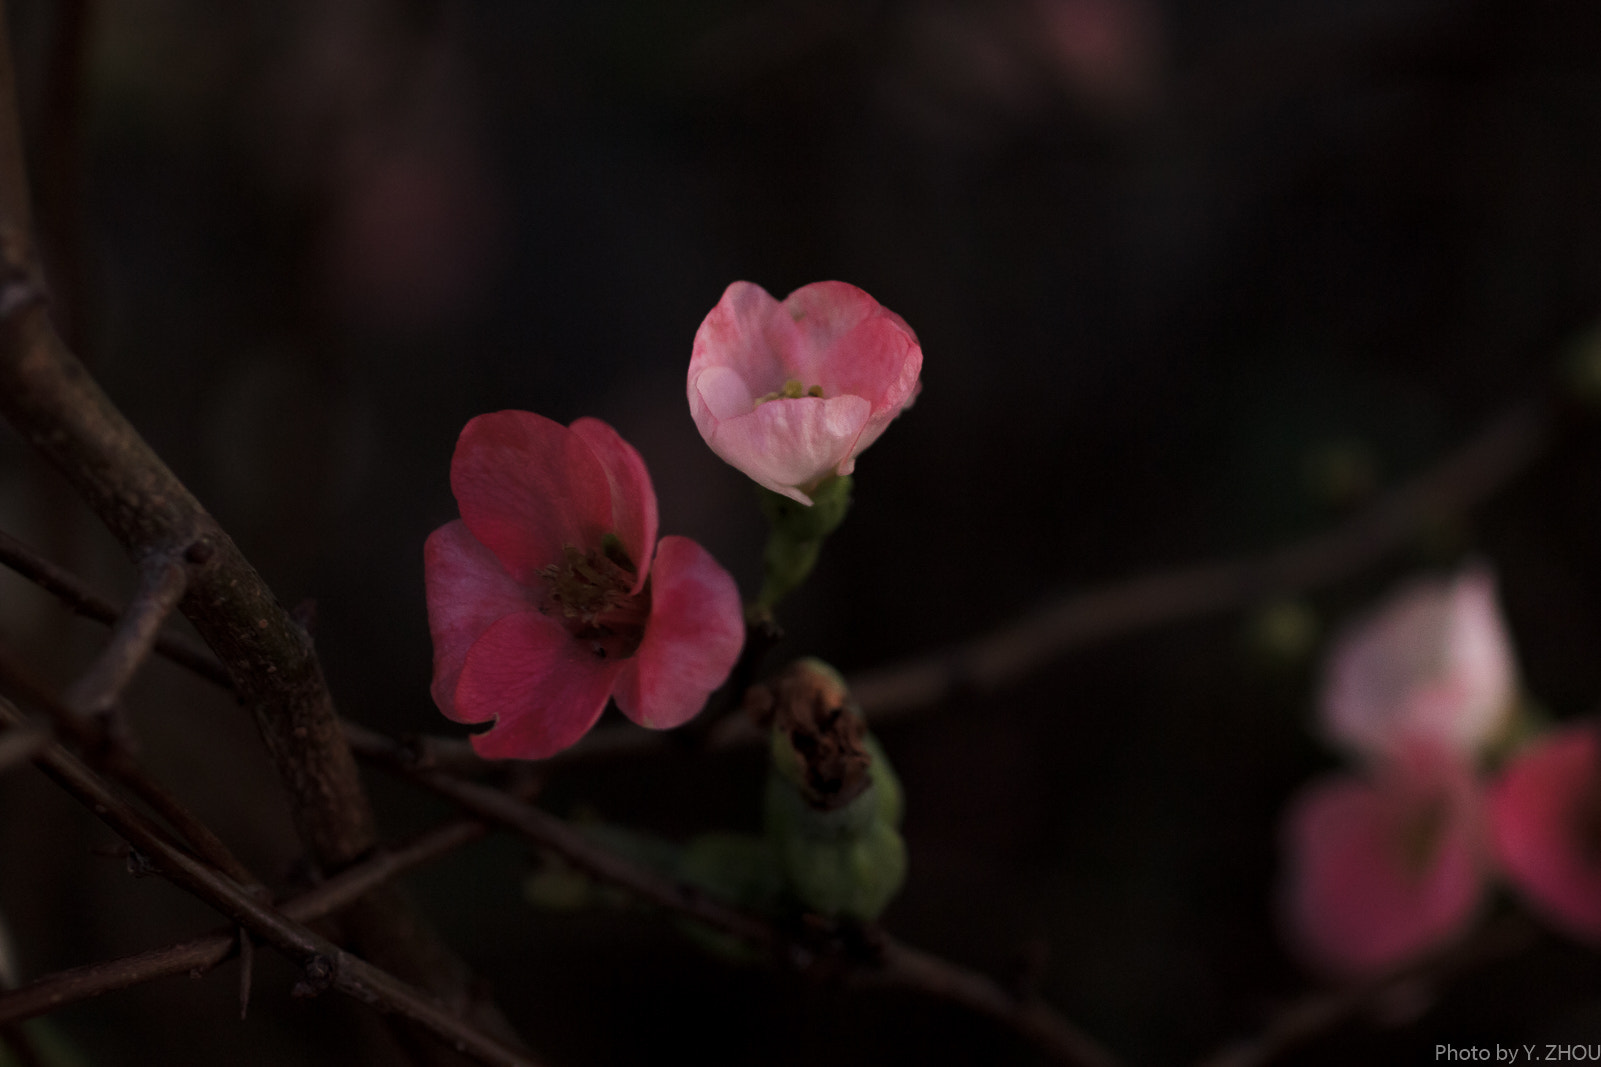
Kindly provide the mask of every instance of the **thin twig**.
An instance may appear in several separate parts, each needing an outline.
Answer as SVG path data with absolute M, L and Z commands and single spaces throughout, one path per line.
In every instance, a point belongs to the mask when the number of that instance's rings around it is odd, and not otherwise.
M 0 733 L 0 774 L 20 765 L 27 763 L 52 740 L 51 730 L 40 724 L 30 724 L 10 729 Z
M 417 768 L 408 747 L 348 723 L 358 753 L 414 780 L 468 812 L 513 831 L 593 878 L 623 889 L 644 901 L 736 937 L 762 954 L 803 970 L 819 962 L 819 955 L 830 948 L 781 928 L 769 919 L 734 908 L 694 887 L 658 874 L 599 846 L 566 822 L 498 789 L 458 779 L 436 769 Z M 876 938 L 871 959 L 830 956 L 829 963 L 844 963 L 852 976 L 869 983 L 905 988 L 965 1005 L 1009 1027 L 1058 1062 L 1073 1067 L 1112 1067 L 1116 1060 L 1042 1000 L 1015 998 L 985 976 L 885 937 Z
M 114 627 L 109 643 L 92 665 L 67 691 L 64 702 L 81 717 L 108 713 L 151 652 L 161 627 L 176 608 L 187 587 L 187 578 L 184 568 L 170 557 L 159 553 L 145 560 L 140 569 L 140 584 L 134 597 Z
M 1553 431 L 1553 403 L 1543 398 L 1517 404 L 1493 421 L 1486 429 L 1424 473 L 1382 497 L 1375 505 L 1333 530 L 1259 556 L 1148 574 L 1085 593 L 1072 594 L 991 632 L 949 648 L 860 673 L 848 679 L 853 693 L 875 724 L 941 702 L 957 690 L 987 693 L 1020 679 L 1070 649 L 1155 626 L 1238 608 L 1268 598 L 1323 586 L 1367 568 L 1416 538 L 1431 522 L 1479 505 L 1528 467 L 1545 449 Z
M 254 942 L 247 930 L 241 927 L 237 931 L 236 940 L 240 961 L 239 988 L 240 1020 L 247 1019 L 254 973 Z
M 0 994 L 0 1026 L 48 1013 L 73 1003 L 172 975 L 203 973 L 227 960 L 239 947 L 237 933 L 231 929 L 148 952 L 58 972 L 38 979 L 10 993 Z M 280 906 L 281 912 L 295 922 L 310 923 L 341 911 L 373 889 L 483 837 L 488 831 L 484 823 L 474 819 L 455 819 L 425 833 L 407 843 L 379 853 Z
M 143 770 L 126 741 L 108 729 L 102 720 L 88 719 L 73 712 L 29 671 L 4 645 L 0 645 L 0 681 L 25 703 L 48 714 L 57 728 L 103 772 L 112 776 L 155 810 L 200 857 L 239 883 L 265 893 L 257 878 L 237 859 L 223 841 L 201 820 L 192 814 L 177 797 Z
M 7 533 L 0 531 L 0 562 L 59 599 L 76 613 L 102 623 L 115 624 L 123 611 L 76 576 L 46 559 L 40 554 Z M 160 655 L 225 688 L 231 688 L 232 683 L 226 670 L 209 651 L 176 634 L 162 633 L 156 637 L 154 649 Z
M 1077 1028 L 1038 997 L 1019 998 L 988 977 L 959 966 L 930 953 L 886 937 L 882 941 L 882 958 L 876 968 L 862 970 L 857 979 L 865 984 L 904 988 L 935 998 L 951 1001 L 1000 1022 L 1031 1041 L 1059 1062 L 1094 1067 L 1114 1067 L 1117 1061 L 1110 1051 Z
M 1288 1052 L 1327 1034 L 1399 996 L 1411 1001 L 1465 971 L 1528 948 L 1538 938 L 1538 930 L 1524 915 L 1511 915 L 1485 926 L 1464 942 L 1392 974 L 1339 989 L 1310 993 L 1275 1013 L 1258 1034 L 1226 1047 L 1202 1061 L 1201 1067 L 1266 1067 Z
M 174 845 L 158 829 L 87 766 L 59 745 L 50 745 L 34 759 L 37 765 L 133 846 L 150 858 L 160 873 L 306 968 L 300 989 L 310 996 L 332 987 L 381 1010 L 401 1015 L 483 1063 L 508 1067 L 528 1067 L 535 1061 L 475 1028 L 444 1008 L 439 1002 L 383 970 L 343 950 L 314 931 L 260 902 L 251 892 Z M 13 704 L 0 698 L 0 721 L 13 725 L 27 722 Z

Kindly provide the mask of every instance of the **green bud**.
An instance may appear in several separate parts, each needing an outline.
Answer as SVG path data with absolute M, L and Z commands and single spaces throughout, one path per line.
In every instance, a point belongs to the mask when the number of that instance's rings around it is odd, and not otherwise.
M 765 825 L 779 868 L 798 904 L 829 918 L 876 919 L 900 889 L 906 876 L 907 856 L 898 828 L 903 809 L 902 788 L 880 745 L 862 726 L 857 713 L 844 702 L 847 695 L 838 674 L 817 661 L 800 661 L 779 679 L 772 745 L 773 762 L 764 794 Z
M 766 798 L 767 827 L 781 869 L 797 901 L 807 909 L 830 918 L 876 919 L 899 891 L 906 877 L 907 861 L 905 845 L 896 827 L 882 818 L 885 808 L 899 808 L 898 801 L 885 804 L 876 783 L 841 809 L 823 812 L 808 806 L 794 786 L 775 773 L 769 776 Z

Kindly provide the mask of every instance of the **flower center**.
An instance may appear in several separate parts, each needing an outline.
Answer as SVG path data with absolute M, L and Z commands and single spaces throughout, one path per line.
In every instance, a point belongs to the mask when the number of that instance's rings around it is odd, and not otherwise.
M 651 606 L 649 583 L 638 594 L 632 592 L 638 570 L 615 534 L 606 534 L 599 547 L 586 552 L 572 545 L 565 546 L 563 560 L 543 568 L 539 573 L 545 582 L 545 599 L 540 608 L 546 615 L 561 620 L 570 632 L 599 659 L 632 656 L 641 642 Z
M 822 385 L 813 385 L 808 388 L 798 379 L 791 378 L 786 381 L 781 389 L 756 398 L 755 403 L 758 407 L 763 403 L 778 399 L 799 399 L 805 397 L 823 398 L 825 394 Z
M 1398 829 L 1396 841 L 1403 869 L 1411 877 L 1420 878 L 1428 872 L 1442 843 L 1449 814 L 1447 803 L 1439 798 L 1424 803 L 1407 815 Z

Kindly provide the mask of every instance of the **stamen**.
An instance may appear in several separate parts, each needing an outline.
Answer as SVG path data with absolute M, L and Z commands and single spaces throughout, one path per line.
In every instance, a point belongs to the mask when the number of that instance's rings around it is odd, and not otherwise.
M 633 593 L 637 572 L 621 543 L 614 535 L 607 535 L 600 547 L 586 553 L 572 545 L 564 546 L 564 559 L 539 571 L 545 585 L 547 600 L 542 607 L 546 614 L 564 619 L 575 635 L 586 639 L 620 637 L 624 646 L 633 641 L 635 647 L 649 613 L 649 590 Z
M 786 380 L 781 389 L 756 398 L 755 403 L 758 406 L 769 401 L 781 399 L 824 398 L 825 392 L 821 385 L 813 385 L 808 387 L 799 379 L 791 378 Z

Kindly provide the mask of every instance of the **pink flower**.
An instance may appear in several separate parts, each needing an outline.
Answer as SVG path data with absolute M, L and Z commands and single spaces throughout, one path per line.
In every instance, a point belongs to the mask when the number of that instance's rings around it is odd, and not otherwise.
M 1601 943 L 1601 740 L 1596 723 L 1591 722 L 1556 730 L 1524 750 L 1509 763 L 1490 792 L 1490 821 L 1496 854 L 1506 874 L 1532 906 L 1556 926 L 1590 943 Z
M 1406 750 L 1367 777 L 1333 776 L 1313 784 L 1296 798 L 1286 816 L 1283 839 L 1290 863 L 1283 896 L 1284 917 L 1291 940 L 1310 962 L 1342 978 L 1371 974 L 1399 965 L 1465 932 L 1483 900 L 1486 877 L 1478 794 L 1471 769 L 1453 754 L 1417 746 Z
M 443 714 L 459 722 L 496 724 L 471 740 L 479 754 L 491 758 L 543 759 L 572 745 L 594 724 L 610 698 L 634 722 L 653 728 L 672 728 L 693 717 L 727 676 L 740 652 L 744 634 L 740 597 L 732 577 L 696 542 L 680 537 L 657 538 L 657 503 L 647 470 L 637 452 L 603 421 L 583 417 L 567 427 L 528 412 L 505 411 L 476 417 L 463 429 L 452 461 L 451 484 L 463 517 L 432 533 L 425 548 L 426 591 L 435 658 L 432 693 Z
M 833 281 L 809 284 L 777 303 L 763 288 L 747 282 L 734 282 L 702 323 L 694 342 L 686 390 L 696 425 L 712 450 L 764 487 L 810 506 L 810 492 L 828 476 L 851 474 L 855 459 L 916 396 L 923 357 L 916 336 L 902 319 L 855 286 Z
M 1505 725 L 1514 705 L 1515 666 L 1510 642 L 1496 603 L 1493 576 L 1484 568 L 1470 568 L 1452 581 L 1420 580 L 1403 588 L 1375 614 L 1355 624 L 1338 642 L 1330 658 L 1320 718 L 1328 737 L 1364 756 L 1383 756 L 1414 740 L 1442 744 L 1466 755 L 1473 755 Z

